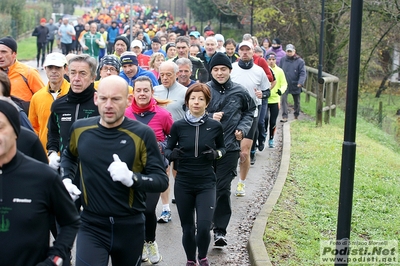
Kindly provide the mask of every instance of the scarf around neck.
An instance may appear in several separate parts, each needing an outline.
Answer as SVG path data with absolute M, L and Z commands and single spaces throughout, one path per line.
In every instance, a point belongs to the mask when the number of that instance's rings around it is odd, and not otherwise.
M 136 102 L 135 98 L 134 98 L 131 105 L 131 110 L 132 108 L 133 113 L 140 114 L 149 111 L 154 111 L 156 104 L 157 106 L 157 101 L 153 98 L 151 98 L 149 104 L 144 107 L 139 107 L 137 103 Z
M 249 69 L 253 67 L 253 60 L 248 61 L 250 62 L 245 62 L 241 60 L 239 60 L 238 63 L 239 67 L 241 67 L 243 69 Z
M 205 122 L 208 118 L 208 116 L 205 112 L 202 116 L 198 117 L 193 116 L 190 112 L 190 110 L 187 110 L 184 117 L 185 121 L 189 124 L 193 126 L 198 126 L 205 123 Z
M 67 101 L 71 103 L 83 103 L 93 99 L 95 91 L 94 87 L 94 83 L 91 83 L 85 90 L 80 93 L 77 93 L 73 92 L 71 88 L 69 90 L 67 94 Z

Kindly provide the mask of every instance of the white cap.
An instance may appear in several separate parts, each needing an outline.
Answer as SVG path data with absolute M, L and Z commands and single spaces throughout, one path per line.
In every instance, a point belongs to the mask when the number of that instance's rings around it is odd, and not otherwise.
M 246 46 L 253 50 L 254 50 L 254 47 L 252 43 L 248 41 L 244 41 L 239 44 L 239 49 L 244 46 Z
M 66 57 L 62 54 L 58 52 L 54 52 L 47 55 L 45 61 L 43 65 L 45 67 L 49 66 L 53 66 L 62 67 L 68 64 Z
M 131 48 L 136 47 L 140 47 L 138 48 L 143 49 L 143 45 L 141 41 L 139 40 L 133 40 L 130 46 Z

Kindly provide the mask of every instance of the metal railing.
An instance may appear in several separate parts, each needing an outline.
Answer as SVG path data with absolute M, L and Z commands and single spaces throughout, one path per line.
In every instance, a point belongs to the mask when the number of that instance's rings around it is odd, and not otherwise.
M 310 102 L 310 97 L 316 98 L 316 126 L 322 126 L 323 113 L 324 115 L 324 121 L 327 125 L 330 121 L 330 117 L 336 117 L 336 109 L 338 105 L 339 78 L 328 73 L 322 71 L 322 78 L 318 81 L 318 69 L 306 66 L 307 74 L 307 78 L 304 86 L 303 91 L 306 95 L 306 102 Z

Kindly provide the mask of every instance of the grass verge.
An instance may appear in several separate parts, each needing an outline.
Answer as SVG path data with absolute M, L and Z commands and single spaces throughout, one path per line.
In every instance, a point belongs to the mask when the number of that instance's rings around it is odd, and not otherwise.
M 291 124 L 291 135 L 292 139 L 290 169 L 285 186 L 274 210 L 268 220 L 264 240 L 271 260 L 274 265 L 320 265 L 320 240 L 335 240 L 336 232 L 339 192 L 344 120 L 344 115 L 343 111 L 337 111 L 337 118 L 332 118 L 330 124 L 317 128 L 314 121 L 302 120 Z M 400 216 L 400 148 L 393 138 L 359 117 L 357 122 L 355 179 L 354 186 L 351 240 L 399 240 Z M 302 100 L 302 110 L 310 114 L 315 114 L 315 102 L 306 105 Z
M 36 37 L 32 37 L 32 36 L 27 38 L 19 40 L 18 39 L 18 44 L 17 59 L 20 61 L 24 61 L 31 60 L 35 59 L 37 51 L 36 41 Z

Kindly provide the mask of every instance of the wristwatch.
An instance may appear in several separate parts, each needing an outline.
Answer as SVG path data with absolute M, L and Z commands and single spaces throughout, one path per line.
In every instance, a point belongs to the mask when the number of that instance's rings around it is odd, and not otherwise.
M 52 261 L 54 265 L 58 266 L 62 266 L 63 264 L 63 259 L 61 257 L 54 255 L 53 255 L 49 257 L 51 261 Z
M 219 150 L 217 150 L 218 158 L 216 159 L 220 159 L 222 156 L 222 152 Z

